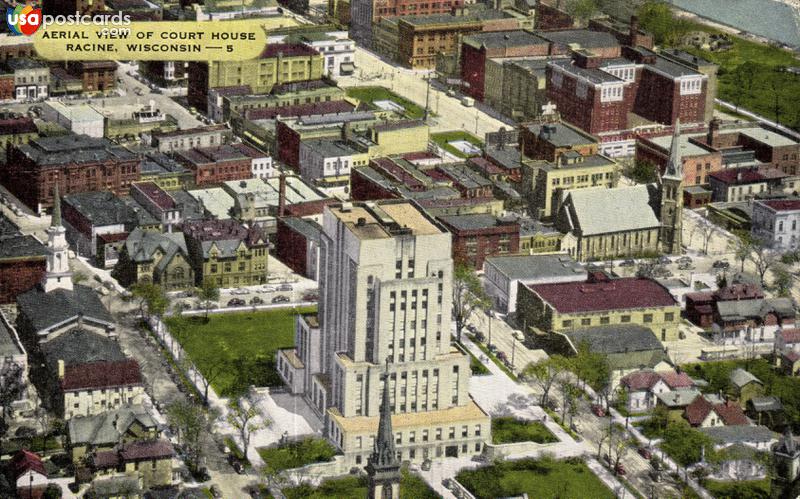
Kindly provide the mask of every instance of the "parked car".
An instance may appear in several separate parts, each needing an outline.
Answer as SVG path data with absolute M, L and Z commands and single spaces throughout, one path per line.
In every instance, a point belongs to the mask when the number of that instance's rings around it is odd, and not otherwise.
M 598 417 L 602 417 L 606 416 L 606 412 L 604 408 L 601 405 L 597 404 L 592 404 L 591 409 L 592 413 L 594 414 Z
M 302 297 L 303 301 L 317 301 L 320 299 L 319 298 L 318 294 L 314 293 L 307 293 Z
M 648 459 L 648 460 L 652 458 L 652 454 L 651 450 L 647 447 L 639 447 L 637 451 L 644 459 Z
M 627 472 L 623 465 L 620 463 L 616 465 L 615 470 L 615 474 L 621 476 L 625 476 Z
M 679 262 L 678 269 L 681 270 L 692 270 L 695 268 L 691 263 L 681 262 L 680 264 Z
M 293 290 L 293 286 L 290 284 L 282 284 L 277 287 L 278 292 L 279 291 L 291 291 Z
M 485 342 L 486 337 L 485 336 L 483 332 L 479 331 L 476 330 L 474 333 L 474 337 L 475 341 L 482 343 Z
M 658 263 L 665 265 L 672 263 L 672 261 L 669 257 L 665 256 L 662 256 L 657 259 Z
M 260 289 L 264 292 L 272 292 L 276 291 L 276 288 L 274 286 L 264 285 Z
M 629 259 L 627 259 L 620 263 L 620 266 L 624 266 L 622 267 L 629 266 L 635 266 L 636 264 L 635 260 Z
M 257 296 L 251 299 L 250 302 L 251 305 L 260 305 L 264 303 L 263 299 Z
M 497 352 L 496 356 L 498 360 L 499 360 L 504 363 L 508 363 L 508 359 L 505 353 L 501 351 L 502 352 Z
M 720 269 L 726 269 L 730 267 L 730 263 L 728 261 L 724 260 L 716 260 L 712 265 L 713 268 Z
M 232 307 L 245 306 L 246 302 L 242 299 L 238 298 L 232 298 L 232 299 L 228 301 L 227 305 L 228 307 Z
M 290 298 L 284 295 L 280 295 L 273 297 L 272 302 L 273 303 L 286 303 L 290 302 Z
M 679 263 L 687 263 L 691 264 L 692 262 L 693 261 L 691 257 L 687 255 L 686 255 L 679 257 L 676 261 Z

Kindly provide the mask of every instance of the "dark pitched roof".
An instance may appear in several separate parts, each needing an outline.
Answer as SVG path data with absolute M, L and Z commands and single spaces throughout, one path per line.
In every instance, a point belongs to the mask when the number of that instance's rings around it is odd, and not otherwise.
M 625 376 L 620 380 L 620 384 L 626 386 L 629 390 L 634 391 L 648 390 L 654 386 L 662 379 L 655 371 L 636 371 Z
M 698 396 L 685 408 L 685 417 L 692 426 L 699 426 L 703 422 L 710 412 L 714 411 L 714 406 L 704 396 Z
M 63 361 L 66 366 L 98 362 L 116 362 L 125 360 L 125 356 L 119 344 L 116 340 L 101 335 L 97 333 L 80 329 L 74 329 L 58 336 L 40 345 L 41 350 L 50 369 L 55 370 L 59 360 Z
M 32 470 L 42 475 L 46 476 L 47 474 L 41 459 L 37 454 L 27 450 L 23 449 L 17 452 L 12 458 L 11 463 L 15 479 L 27 472 L 27 471 Z
M 123 446 L 119 451 L 121 456 L 124 461 L 146 460 L 171 457 L 174 453 L 173 447 L 168 440 L 159 439 L 150 441 L 140 441 L 132 442 Z
M 563 333 L 576 349 L 582 342 L 587 342 L 591 350 L 607 354 L 618 353 L 629 353 L 641 351 L 656 351 L 663 352 L 663 348 L 660 342 L 651 330 L 643 326 L 632 324 L 622 324 L 618 325 L 606 325 L 568 331 Z
M 127 405 L 114 410 L 91 416 L 80 416 L 72 418 L 68 421 L 68 433 L 70 442 L 73 446 L 77 444 L 102 445 L 114 445 L 119 442 L 121 433 L 126 433 L 135 422 L 146 429 L 154 429 L 158 426 L 142 405 Z
M 142 380 L 138 362 L 132 359 L 113 362 L 96 362 L 88 364 L 81 364 L 70 366 L 66 366 L 64 376 L 61 380 L 61 388 L 65 391 L 91 390 L 140 385 Z
M 667 289 L 654 280 L 645 278 L 626 278 L 594 280 L 590 279 L 584 282 L 575 282 L 532 285 L 530 288 L 560 313 L 572 313 L 607 310 L 629 309 L 671 306 L 677 304 Z
M 725 425 L 734 426 L 750 425 L 750 421 L 745 415 L 739 405 L 731 401 L 729 401 L 722 404 L 716 404 L 715 409 L 722 419 Z
M 765 426 L 757 425 L 746 426 L 738 425 L 736 426 L 727 426 L 703 428 L 699 430 L 713 439 L 716 443 L 725 445 L 735 443 L 764 443 L 778 440 L 779 435 Z
M 458 231 L 467 231 L 487 229 L 502 225 L 500 220 L 496 217 L 490 214 L 473 214 L 469 215 L 464 215 L 442 216 L 437 218 L 449 227 Z
M 772 209 L 776 211 L 793 211 L 800 210 L 800 199 L 778 199 L 774 200 L 769 200 L 759 201 L 757 202 L 767 206 Z
M 59 289 L 46 293 L 37 287 L 17 297 L 17 303 L 20 313 L 28 319 L 36 331 L 41 331 L 80 315 L 86 319 L 90 319 L 109 324 L 113 324 L 114 320 L 97 295 L 91 288 L 79 285 L 75 285 L 73 290 Z
M 47 254 L 47 249 L 42 243 L 32 236 L 28 235 L 14 234 L 4 235 L 0 232 L 0 259 L 13 259 L 37 257 L 45 257 Z

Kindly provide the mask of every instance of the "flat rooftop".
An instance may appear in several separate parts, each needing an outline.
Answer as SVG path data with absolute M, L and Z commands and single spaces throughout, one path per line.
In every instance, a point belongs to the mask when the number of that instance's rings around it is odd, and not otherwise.
M 591 135 L 580 131 L 563 123 L 555 123 L 553 124 L 534 124 L 528 126 L 528 130 L 537 136 L 540 137 L 558 147 L 564 147 L 598 143 L 597 139 Z
M 396 201 L 356 204 L 346 203 L 329 207 L 332 213 L 361 240 L 390 238 L 394 237 L 404 231 L 408 234 L 419 236 L 440 234 L 445 232 L 429 218 L 422 211 L 409 201 Z
M 773 147 L 793 146 L 798 144 L 798 141 L 780 133 L 761 127 L 753 127 L 739 130 L 739 133 L 752 139 L 769 145 Z
M 498 269 L 498 271 L 512 280 L 542 280 L 546 278 L 573 277 L 587 277 L 587 270 L 567 254 L 542 254 L 538 255 L 520 255 L 487 257 L 486 266 L 490 265 Z
M 705 155 L 713 152 L 690 140 L 693 137 L 689 135 L 681 135 L 679 138 L 678 145 L 680 157 Z M 647 139 L 652 143 L 660 148 L 668 154 L 671 149 L 672 135 L 663 135 L 665 136 L 654 137 Z
M 503 47 L 522 47 L 534 45 L 547 45 L 549 41 L 529 31 L 521 30 L 514 30 L 512 31 L 503 31 L 487 32 L 475 34 L 464 37 L 463 43 L 476 47 L 498 48 Z

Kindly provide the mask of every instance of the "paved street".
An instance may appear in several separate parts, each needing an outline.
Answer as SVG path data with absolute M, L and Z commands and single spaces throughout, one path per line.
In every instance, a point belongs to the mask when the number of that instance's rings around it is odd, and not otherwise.
M 353 76 L 340 78 L 338 82 L 342 87 L 363 86 L 382 86 L 391 90 L 423 107 L 425 106 L 427 87 L 426 78 L 429 72 L 402 68 L 390 64 L 373 53 L 357 46 L 355 55 L 357 71 Z M 474 134 L 483 139 L 485 132 L 496 131 L 502 126 L 509 128 L 514 126 L 503 122 L 487 114 L 478 107 L 465 107 L 457 97 L 451 97 L 432 84 L 430 88 L 429 109 L 438 115 L 431 122 L 432 131 L 437 132 L 462 129 Z M 476 116 L 477 118 L 477 134 L 476 131 Z

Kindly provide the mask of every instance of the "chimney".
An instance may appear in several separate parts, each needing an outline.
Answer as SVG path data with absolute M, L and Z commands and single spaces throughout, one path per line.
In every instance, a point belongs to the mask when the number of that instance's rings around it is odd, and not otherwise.
M 281 172 L 279 179 L 279 193 L 278 216 L 283 217 L 285 216 L 286 192 L 286 183 L 285 172 Z
M 718 141 L 720 125 L 720 119 L 715 117 L 709 123 L 707 136 L 706 141 L 708 145 L 714 147 Z
M 59 358 L 57 365 L 58 373 L 58 377 L 59 379 L 63 379 L 65 375 L 65 365 L 63 360 Z

